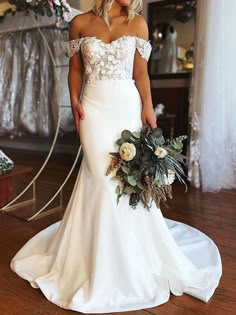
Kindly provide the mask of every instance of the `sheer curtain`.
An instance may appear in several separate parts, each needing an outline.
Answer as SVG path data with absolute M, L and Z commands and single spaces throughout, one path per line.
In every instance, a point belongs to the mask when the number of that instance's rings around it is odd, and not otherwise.
M 195 187 L 202 187 L 204 191 L 217 191 L 223 188 L 236 188 L 236 79 L 236 37 L 235 33 L 236 27 L 236 0 L 198 0 L 195 55 L 195 70 L 193 75 L 192 90 L 190 98 L 191 133 L 188 178 Z

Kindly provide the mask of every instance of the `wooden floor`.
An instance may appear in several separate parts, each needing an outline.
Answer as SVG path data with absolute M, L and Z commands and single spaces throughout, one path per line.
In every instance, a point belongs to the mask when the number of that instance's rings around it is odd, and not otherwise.
M 149 315 L 153 314 L 162 315 L 231 315 L 236 314 L 236 222 L 235 214 L 236 206 L 236 192 L 232 191 L 228 191 L 215 194 L 209 193 L 203 193 L 199 190 L 191 188 L 186 195 L 182 186 L 174 186 L 174 199 L 169 204 L 169 208 L 163 207 L 163 213 L 166 217 L 189 224 L 199 229 L 211 237 L 218 246 L 222 256 L 223 270 L 223 275 L 219 286 L 216 290 L 214 295 L 208 303 L 205 303 L 185 294 L 179 297 L 171 295 L 170 299 L 166 304 L 153 308 L 138 311 L 124 312 L 120 314 L 145 315 Z M 46 299 L 40 290 L 32 288 L 28 282 L 22 279 L 12 272 L 9 266 L 11 259 L 18 250 L 23 246 L 25 242 L 42 229 L 60 219 L 60 215 L 54 215 L 38 220 L 27 222 L 5 214 L 0 214 L 0 315 L 48 315 L 79 314 L 75 312 L 64 310 L 53 304 Z M 72 157 L 65 157 L 59 156 L 54 158 L 50 165 L 49 172 L 43 176 L 45 181 L 57 181 L 63 171 L 68 169 L 72 161 Z M 72 175 L 72 178 L 66 190 L 67 198 L 69 197 L 78 169 Z M 33 154 L 30 158 L 33 165 L 41 164 L 42 158 Z M 19 154 L 11 152 L 11 157 L 22 161 L 23 162 L 27 160 Z M 28 159 L 31 155 L 27 154 Z

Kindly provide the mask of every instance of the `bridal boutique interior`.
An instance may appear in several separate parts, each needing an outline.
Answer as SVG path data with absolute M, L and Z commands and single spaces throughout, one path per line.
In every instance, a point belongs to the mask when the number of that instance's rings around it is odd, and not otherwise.
M 222 279 L 213 296 L 207 304 L 186 294 L 180 297 L 172 295 L 168 302 L 155 308 L 122 313 L 129 314 L 146 315 L 151 314 L 170 315 L 174 314 L 229 315 L 236 313 L 235 289 L 236 271 L 235 265 L 236 255 L 235 237 L 236 183 L 236 117 L 235 112 L 236 90 L 233 86 L 234 82 L 236 61 L 234 54 L 236 48 L 231 35 L 235 26 L 236 0 L 166 0 L 160 1 L 146 0 L 141 13 L 148 23 L 150 40 L 152 51 L 148 66 L 153 104 L 157 117 L 157 124 L 163 131 L 164 137 L 173 138 L 185 134 L 189 137 L 183 149 L 186 156 L 186 175 L 188 182 L 188 192 L 181 184 L 173 183 L 173 199 L 162 205 L 161 210 L 165 217 L 188 224 L 210 236 L 218 246 L 222 256 L 223 272 Z M 70 104 L 67 77 L 69 61 L 66 52 L 68 37 L 68 25 L 62 25 L 61 21 L 54 16 L 20 12 L 10 13 L 15 10 L 9 2 L 0 0 L 0 184 L 0 233 L 1 237 L 0 282 L 0 315 L 65 314 L 69 313 L 46 300 L 40 290 L 33 290 L 27 282 L 17 277 L 9 268 L 9 263 L 12 257 L 23 244 L 38 232 L 62 218 L 77 176 L 83 154 L 80 145 L 79 136 L 76 134 Z M 72 16 L 91 10 L 92 0 L 70 0 Z

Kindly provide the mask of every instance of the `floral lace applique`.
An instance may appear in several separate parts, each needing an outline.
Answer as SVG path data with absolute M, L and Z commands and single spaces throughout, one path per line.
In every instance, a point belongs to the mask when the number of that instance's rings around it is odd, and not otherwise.
M 136 47 L 140 54 L 142 58 L 143 58 L 147 61 L 148 61 L 152 50 L 152 45 L 151 47 L 150 41 L 147 41 L 141 38 L 137 37 L 136 38 Z
M 81 46 L 82 39 L 74 39 L 76 40 L 71 40 L 68 42 L 67 51 L 69 58 L 71 58 L 74 54 L 80 50 L 80 46 Z
M 148 62 L 152 48 L 150 42 L 138 37 L 126 35 L 115 40 L 110 43 L 106 43 L 94 36 L 88 37 L 83 37 L 79 39 L 69 41 L 68 52 L 69 57 L 72 57 L 76 52 L 81 51 L 85 68 L 85 73 L 86 81 L 89 82 L 100 80 L 107 80 L 111 79 L 113 80 L 132 79 L 133 73 L 133 67 L 135 51 L 137 49 L 143 59 L 144 58 Z

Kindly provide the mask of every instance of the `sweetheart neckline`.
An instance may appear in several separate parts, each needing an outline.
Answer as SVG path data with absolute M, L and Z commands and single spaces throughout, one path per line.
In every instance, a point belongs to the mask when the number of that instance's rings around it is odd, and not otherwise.
M 146 40 L 140 37 L 133 35 L 124 35 L 119 37 L 115 39 L 110 42 L 107 43 L 103 41 L 103 40 L 99 38 L 95 35 L 93 36 L 83 36 L 75 40 L 93 39 L 91 38 L 93 38 L 97 40 L 98 41 L 102 42 L 103 44 L 110 45 L 115 42 L 116 42 L 121 39 L 128 37 L 132 38 L 136 38 L 144 41 L 150 44 L 150 40 Z

